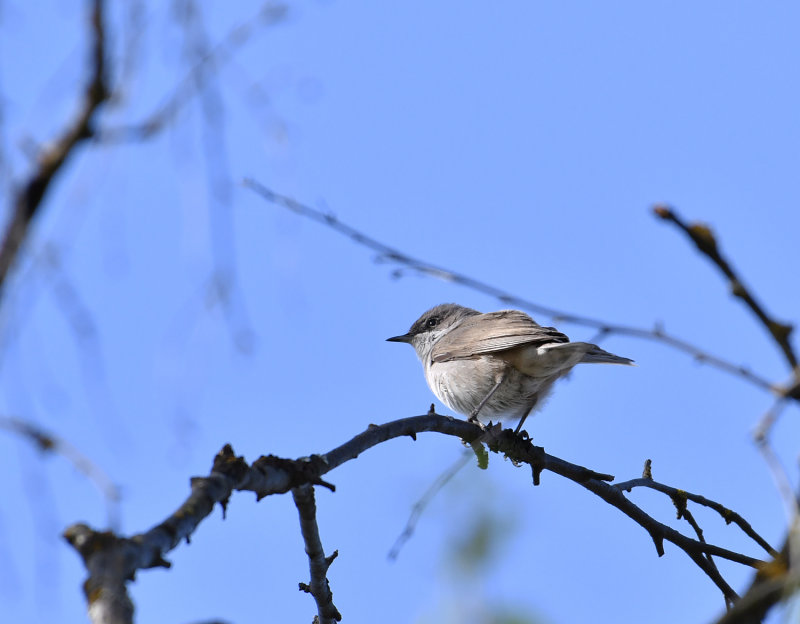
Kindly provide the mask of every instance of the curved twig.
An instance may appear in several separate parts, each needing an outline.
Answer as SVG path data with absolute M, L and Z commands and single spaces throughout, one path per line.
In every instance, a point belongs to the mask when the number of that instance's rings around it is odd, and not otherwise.
M 44 453 L 55 453 L 61 455 L 96 486 L 105 499 L 108 524 L 110 528 L 115 528 L 119 525 L 120 517 L 119 503 L 121 498 L 120 492 L 116 485 L 106 473 L 96 464 L 65 439 L 45 430 L 39 426 L 19 418 L 7 416 L 0 416 L 0 428 L 16 433 L 27 439 Z
M 396 560 L 403 546 L 413 536 L 418 522 L 422 514 L 432 500 L 442 489 L 468 462 L 473 455 L 472 451 L 463 451 L 459 459 L 437 477 L 420 498 L 413 505 L 405 526 L 388 553 L 389 560 Z
M 496 298 L 505 305 L 511 305 L 541 315 L 549 317 L 555 321 L 589 327 L 604 335 L 615 334 L 659 342 L 684 353 L 696 360 L 741 378 L 752 384 L 777 396 L 788 396 L 800 402 L 800 389 L 793 395 L 787 392 L 787 388 L 773 383 L 764 377 L 753 372 L 748 367 L 731 362 L 711 354 L 692 344 L 668 333 L 658 325 L 651 329 L 617 324 L 552 308 L 514 295 L 492 285 L 459 273 L 410 256 L 371 237 L 344 223 L 332 214 L 328 214 L 273 191 L 251 178 L 246 178 L 242 183 L 271 203 L 284 207 L 302 216 L 318 222 L 351 239 L 355 242 L 377 252 L 379 259 L 408 268 L 420 274 L 456 283 Z M 402 270 L 397 269 L 393 276 L 402 276 Z
M 751 310 L 770 334 L 783 353 L 791 368 L 795 369 L 798 365 L 798 360 L 789 339 L 794 326 L 779 322 L 769 316 L 726 259 L 721 254 L 715 237 L 711 229 L 707 225 L 700 223 L 686 224 L 671 207 L 664 205 L 654 206 L 654 213 L 659 217 L 674 224 L 684 232 L 694 243 L 700 252 L 709 258 L 728 279 L 731 293 L 742 300 Z

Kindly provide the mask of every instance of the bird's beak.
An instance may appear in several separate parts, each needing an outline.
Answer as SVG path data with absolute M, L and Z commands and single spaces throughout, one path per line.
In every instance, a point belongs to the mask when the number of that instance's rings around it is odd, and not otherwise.
M 391 342 L 395 342 L 410 343 L 412 338 L 410 334 L 406 334 L 402 335 L 388 338 L 387 341 Z

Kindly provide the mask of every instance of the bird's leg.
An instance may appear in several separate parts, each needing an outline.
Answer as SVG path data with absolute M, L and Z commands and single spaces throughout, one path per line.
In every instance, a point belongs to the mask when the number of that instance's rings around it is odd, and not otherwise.
M 530 414 L 532 412 L 538 401 L 538 397 L 534 397 L 534 399 L 528 410 L 524 413 L 519 422 L 515 430 L 515 435 L 518 435 L 522 427 L 522 426 L 526 419 Z
M 520 431 L 523 424 L 530 412 L 528 412 L 521 418 L 515 430 L 515 435 L 518 435 Z
M 480 411 L 490 399 L 500 386 L 506 379 L 508 375 L 509 369 L 505 368 L 499 377 L 495 385 L 489 392 L 475 409 L 471 413 L 468 418 L 468 422 L 478 423 L 478 415 Z

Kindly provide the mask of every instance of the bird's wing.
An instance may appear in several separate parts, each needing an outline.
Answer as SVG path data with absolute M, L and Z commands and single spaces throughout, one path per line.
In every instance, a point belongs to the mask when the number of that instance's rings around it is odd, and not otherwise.
M 543 327 L 539 325 L 525 313 L 513 310 L 507 310 L 468 317 L 462 323 L 439 339 L 436 343 L 431 354 L 433 363 L 478 356 L 507 350 L 526 345 L 537 346 L 548 344 L 569 342 L 568 337 L 551 327 Z

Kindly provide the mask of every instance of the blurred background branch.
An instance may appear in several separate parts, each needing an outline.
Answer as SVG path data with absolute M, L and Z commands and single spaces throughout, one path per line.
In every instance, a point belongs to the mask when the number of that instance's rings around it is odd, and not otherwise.
M 105 0 L 87 0 L 90 56 L 90 75 L 82 95 L 82 102 L 76 115 L 49 147 L 45 147 L 37 156 L 34 169 L 16 192 L 10 217 L 0 238 L 0 302 L 5 291 L 7 278 L 28 235 L 30 224 L 39 211 L 43 200 L 52 182 L 80 144 L 93 136 L 95 117 L 109 95 L 106 61 Z

